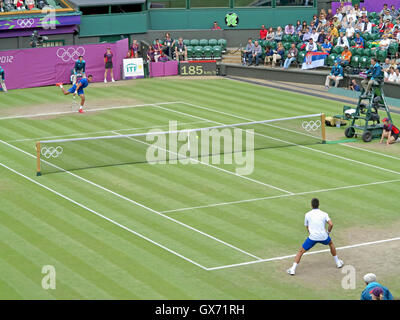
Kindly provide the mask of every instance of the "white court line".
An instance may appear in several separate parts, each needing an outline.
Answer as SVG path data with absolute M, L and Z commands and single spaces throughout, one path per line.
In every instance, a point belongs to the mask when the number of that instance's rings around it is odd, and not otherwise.
M 257 134 L 260 136 L 263 136 L 271 139 L 295 146 L 315 152 L 316 152 L 347 161 L 353 162 L 359 164 L 395 174 L 400 175 L 400 172 L 385 168 L 370 164 L 360 161 L 348 158 L 338 155 L 320 150 L 301 145 L 280 139 L 261 134 Z M 182 101 L 178 103 L 184 104 L 198 108 L 203 109 L 217 113 L 219 113 L 240 119 L 248 121 L 254 121 L 254 120 L 247 118 L 224 112 L 209 108 L 196 105 L 190 103 L 182 102 Z M 174 112 L 185 114 L 192 117 L 211 122 L 219 124 L 224 124 L 219 122 L 200 117 L 186 113 L 176 111 L 164 107 L 160 107 L 160 108 Z
M 400 160 L 400 158 L 390 155 L 379 152 L 378 152 L 371 150 L 354 146 L 344 143 L 339 143 L 340 145 L 351 148 L 374 154 L 376 154 L 385 157 L 390 158 L 396 160 Z
M 249 265 L 257 263 L 267 262 L 287 259 L 289 258 L 293 258 L 297 255 L 296 254 L 292 254 L 292 255 L 277 257 L 255 261 L 251 261 L 242 263 L 213 267 L 206 269 L 209 271 L 224 269 L 243 266 Z M 340 247 L 336 248 L 338 250 L 342 250 L 360 247 L 378 244 L 396 241 L 400 240 L 400 236 L 395 238 L 387 239 L 375 241 L 368 242 L 357 244 Z M 329 250 L 331 249 L 323 249 L 325 250 L 314 251 L 305 253 L 304 255 L 309 255 L 322 253 L 331 251 Z
M 309 191 L 296 193 L 292 194 L 288 194 L 264 197 L 249 199 L 235 201 L 218 203 L 193 207 L 189 207 L 162 211 L 160 212 L 165 214 L 170 213 L 186 211 L 198 209 L 230 205 L 266 200 L 275 199 L 296 196 L 333 191 L 349 189 L 362 187 L 374 185 L 378 185 L 390 183 L 400 182 L 400 178 L 395 180 L 391 180 L 354 185 L 324 189 Z
M 190 259 L 159 243 L 121 224 L 80 203 L 38 182 L 15 170 L 7 166 L 0 162 L 0 166 L 8 170 L 41 187 L 66 200 L 94 214 L 131 233 L 159 247 L 197 266 L 205 270 L 209 270 L 207 268 L 191 259 Z
M 252 257 L 256 259 L 262 259 L 258 257 L 228 243 L 213 236 L 202 231 L 170 217 L 159 212 L 136 201 L 115 192 L 100 185 L 96 183 L 64 169 L 46 161 L 42 160 L 44 162 L 49 165 L 78 179 L 96 187 L 113 195 L 119 198 L 127 201 L 146 210 L 156 214 L 164 218 L 182 226 L 188 229 L 196 232 L 200 234 L 224 245 L 231 248 L 244 254 Z M 36 156 L 4 141 L 0 139 L 0 143 L 6 145 L 35 159 L 36 159 Z
M 39 114 L 23 115 L 10 116 L 0 117 L 0 120 L 16 119 L 23 118 L 30 118 L 44 116 L 60 115 L 67 114 L 77 114 L 77 111 L 62 111 L 64 112 L 43 113 Z M 156 106 L 154 105 L 156 104 L 152 103 L 150 104 L 143 104 L 127 106 L 106 107 L 102 108 L 90 109 L 86 109 L 85 112 L 92 112 L 103 111 L 119 109 L 127 109 L 132 108 L 143 107 Z M 177 101 L 174 101 L 170 102 L 163 102 L 157 103 L 157 105 L 162 105 L 175 104 L 179 102 Z
M 168 126 L 168 124 L 164 125 L 152 126 L 146 127 L 132 128 L 120 129 L 101 131 L 94 132 L 78 133 L 65 135 L 55 136 L 40 137 L 21 139 L 16 140 L 12 140 L 6 141 L 10 143 L 18 142 L 31 141 L 35 141 L 48 140 L 56 138 L 64 138 L 77 136 L 81 136 L 98 134 L 115 132 L 126 131 L 136 130 L 147 129 L 159 128 Z M 208 121 L 194 121 L 192 122 L 178 123 L 178 125 L 189 125 L 203 123 L 208 123 Z

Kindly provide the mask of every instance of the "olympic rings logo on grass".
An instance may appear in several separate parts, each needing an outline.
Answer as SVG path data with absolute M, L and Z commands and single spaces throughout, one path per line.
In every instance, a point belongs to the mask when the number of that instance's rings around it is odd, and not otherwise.
M 22 28 L 29 28 L 33 26 L 35 21 L 33 21 L 35 20 L 31 18 L 29 19 L 18 19 L 17 21 L 17 25 Z
M 72 60 L 76 60 L 80 57 L 78 56 L 84 56 L 85 54 L 85 49 L 82 47 L 75 48 L 71 47 L 67 49 L 63 48 L 59 48 L 57 51 L 57 57 L 61 59 L 65 62 L 68 62 Z
M 41 150 L 41 154 L 47 159 L 52 158 L 56 158 L 60 156 L 63 152 L 63 148 L 60 146 L 56 147 L 43 147 Z
M 315 121 L 306 121 L 302 122 L 302 128 L 308 132 L 314 131 L 318 130 L 321 126 L 321 121 L 319 120 Z

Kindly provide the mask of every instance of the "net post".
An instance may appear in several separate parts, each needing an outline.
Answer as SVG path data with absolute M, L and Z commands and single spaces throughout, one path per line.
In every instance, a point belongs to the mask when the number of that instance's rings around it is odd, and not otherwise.
M 326 126 L 325 122 L 326 116 L 323 112 L 321 115 L 321 126 L 322 140 L 322 144 L 326 144 Z
M 41 163 L 40 159 L 41 151 L 41 147 L 40 142 L 36 142 L 36 157 L 37 157 L 36 161 L 37 171 L 36 175 L 39 176 L 41 176 Z

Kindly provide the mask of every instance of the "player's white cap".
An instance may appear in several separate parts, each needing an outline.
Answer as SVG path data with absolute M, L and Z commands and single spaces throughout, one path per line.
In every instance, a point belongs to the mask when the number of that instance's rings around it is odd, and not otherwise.
M 365 274 L 363 278 L 366 283 L 370 283 L 376 281 L 376 275 L 372 273 L 367 273 L 369 274 Z

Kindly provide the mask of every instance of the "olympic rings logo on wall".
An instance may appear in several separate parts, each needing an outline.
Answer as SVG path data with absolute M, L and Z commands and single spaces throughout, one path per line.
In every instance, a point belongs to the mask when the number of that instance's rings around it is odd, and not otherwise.
M 30 18 L 31 19 L 18 19 L 17 21 L 17 25 L 22 28 L 29 28 L 33 26 L 35 22 L 34 19 Z
M 61 59 L 61 60 L 65 62 L 74 61 L 78 59 L 80 55 L 81 56 L 84 56 L 85 54 L 85 50 L 82 46 L 75 49 L 76 48 L 70 47 L 67 49 L 63 48 L 59 48 L 57 51 L 57 57 Z
M 306 121 L 302 122 L 302 128 L 308 132 L 314 131 L 318 130 L 321 126 L 321 121 L 319 120 L 315 121 Z
M 63 148 L 60 146 L 56 147 L 44 147 L 41 149 L 41 153 L 46 159 L 53 158 L 58 158 L 63 152 Z

